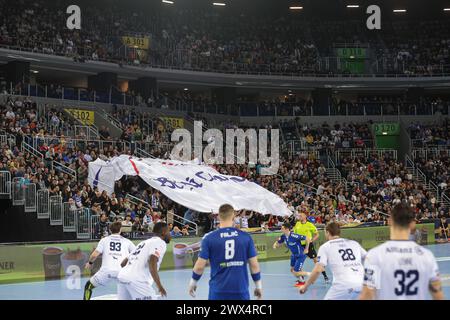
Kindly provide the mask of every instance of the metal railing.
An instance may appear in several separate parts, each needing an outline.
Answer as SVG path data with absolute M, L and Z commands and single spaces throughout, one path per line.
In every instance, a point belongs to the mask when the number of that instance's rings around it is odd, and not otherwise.
M 49 190 L 47 189 L 41 189 L 37 191 L 37 218 L 40 219 L 48 219 L 50 216 L 50 208 L 49 203 L 50 205 L 49 198 Z
M 155 157 L 146 151 L 140 148 L 136 147 L 136 149 L 134 151 L 135 156 L 139 157 L 140 158 L 155 158 Z
M 20 46 L 20 39 L 9 38 L 9 43 L 0 43 L 0 48 L 19 52 L 26 52 L 51 56 L 61 56 L 70 59 L 77 55 L 85 61 L 92 61 L 92 63 L 110 63 L 115 65 L 120 64 L 131 69 L 140 69 L 147 68 L 210 72 L 222 74 L 240 74 L 285 76 L 293 78 L 302 77 L 324 77 L 328 78 L 337 77 L 393 77 L 398 78 L 423 76 L 427 77 L 438 76 L 445 76 L 449 74 L 449 66 L 442 63 L 420 66 L 424 71 L 417 67 L 413 68 L 395 57 L 382 57 L 370 60 L 374 73 L 351 73 L 345 68 L 341 68 L 345 65 L 340 57 L 319 57 L 309 65 L 296 65 L 289 66 L 280 61 L 272 64 L 216 61 L 199 54 L 190 52 L 186 49 L 173 46 L 160 45 L 169 53 L 164 55 L 149 55 L 147 59 L 139 59 L 139 65 L 134 64 L 136 59 L 129 56 L 129 50 L 121 50 L 124 46 L 114 46 L 111 57 L 98 57 L 93 59 L 92 54 L 95 50 L 90 46 L 75 46 L 70 49 L 56 41 L 41 43 L 27 47 Z M 212 49 L 211 58 L 221 53 L 216 49 Z M 317 48 L 309 48 L 313 52 L 317 52 Z M 395 69 L 389 66 L 396 65 Z M 155 38 L 155 43 L 159 43 Z
M 74 128 L 74 133 L 75 137 L 78 137 L 83 136 L 87 138 L 85 139 L 92 140 L 98 140 L 100 136 L 99 135 L 98 128 L 94 127 L 95 126 L 79 125 L 75 125 Z
M 75 225 L 76 215 L 83 209 L 79 208 L 76 208 L 74 203 L 67 202 L 63 202 L 63 232 L 76 232 L 76 223 Z
M 98 215 L 92 215 L 91 213 L 90 218 L 90 239 L 96 239 L 97 237 L 97 235 L 95 233 L 95 227 L 100 221 L 100 216 Z
M 77 178 L 77 174 L 76 170 L 72 169 L 65 165 L 59 162 L 55 161 L 53 161 L 52 164 L 53 169 L 69 175 L 76 180 Z
M 124 152 L 130 149 L 130 143 L 126 141 L 104 140 L 92 140 L 85 138 L 72 138 L 68 137 L 46 136 L 27 137 L 27 141 L 31 144 L 33 148 L 39 148 L 45 145 L 49 146 L 51 144 L 58 145 L 62 144 L 69 148 L 79 147 L 80 148 L 85 148 L 89 145 L 98 147 L 102 151 L 109 146 L 116 147 L 120 150 Z
M 36 149 L 35 148 L 24 141 L 22 143 L 21 149 L 22 147 L 22 151 L 28 152 L 29 153 L 36 157 L 43 159 L 44 158 L 43 154 Z
M 24 193 L 25 200 L 24 205 L 24 211 L 27 212 L 36 212 L 37 206 L 36 184 L 32 183 L 25 184 Z
M 63 223 L 63 212 L 62 197 L 58 195 L 54 196 L 50 196 L 49 200 L 50 216 L 50 224 L 51 226 L 62 225 Z
M 443 193 L 441 195 L 441 202 L 444 206 L 445 207 L 449 208 L 450 206 L 450 197 Z
M 11 173 L 8 171 L 0 171 L 0 197 L 2 198 L 11 199 Z
M 101 109 L 97 109 L 97 110 L 109 123 L 122 131 L 123 127 L 121 122 L 103 109 L 99 108 Z
M 12 201 L 14 206 L 23 205 L 25 204 L 25 191 L 24 193 L 25 187 L 25 179 L 20 177 L 14 177 L 12 180 Z
M 81 212 L 78 213 L 75 217 L 75 226 L 77 239 L 90 239 L 92 238 L 93 228 L 91 221 L 91 216 L 90 209 L 86 208 L 82 208 Z
M 2 146 L 8 144 L 8 136 L 3 134 L 1 135 L 0 136 L 0 146 Z
M 382 157 L 387 157 L 394 160 L 397 160 L 398 152 L 394 149 L 355 149 L 338 149 L 334 151 L 334 159 L 335 163 L 341 163 L 343 159 L 349 158 L 354 159 L 359 157 L 363 157 L 367 159 L 373 156 Z
M 330 178 L 331 180 L 339 183 L 344 185 L 345 190 L 347 190 L 347 185 L 348 183 L 346 179 L 342 176 L 341 171 L 337 169 L 333 160 L 332 161 L 332 156 L 328 151 L 327 153 L 327 174 Z
M 439 148 L 434 147 L 430 148 L 424 148 L 416 149 L 416 148 L 411 151 L 411 155 L 413 160 L 423 159 L 427 161 L 429 160 L 427 159 L 436 159 L 440 157 L 441 156 L 445 156 L 450 157 L 450 146 L 442 146 Z

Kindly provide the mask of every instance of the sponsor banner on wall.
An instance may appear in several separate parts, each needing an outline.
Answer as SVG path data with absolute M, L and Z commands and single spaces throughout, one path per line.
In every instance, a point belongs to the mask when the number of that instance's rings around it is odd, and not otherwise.
M 82 124 L 90 126 L 94 124 L 95 116 L 95 112 L 90 110 L 76 109 L 72 109 L 66 108 L 65 111 L 71 114 L 75 119 L 79 120 Z
M 61 279 L 71 276 L 75 270 L 86 276 L 92 275 L 101 267 L 101 255 L 95 262 L 91 271 L 84 270 L 84 266 L 90 255 L 96 248 L 97 242 L 79 242 L 75 243 L 62 243 L 27 245 L 0 245 L 0 284 L 6 283 Z M 173 238 L 168 247 L 161 265 L 161 270 L 192 268 L 196 261 L 200 250 L 202 238 L 198 237 Z M 385 242 L 389 239 L 389 227 L 376 227 L 346 228 L 342 229 L 342 237 L 358 241 L 367 250 Z M 285 248 L 273 249 L 272 245 L 281 234 L 279 231 L 266 233 L 252 234 L 257 251 L 259 260 L 263 261 L 288 258 L 289 254 Z M 434 224 L 417 225 L 416 239 L 420 245 L 434 244 Z M 319 238 L 315 244 L 317 248 L 326 241 L 323 230 L 319 230 Z M 134 240 L 135 245 L 141 241 Z
M 150 41 L 149 37 L 145 37 L 127 36 L 123 36 L 122 39 L 122 43 L 128 47 L 148 50 L 150 45 Z
M 161 117 L 162 120 L 172 128 L 175 129 L 184 128 L 184 120 L 183 118 L 167 117 Z

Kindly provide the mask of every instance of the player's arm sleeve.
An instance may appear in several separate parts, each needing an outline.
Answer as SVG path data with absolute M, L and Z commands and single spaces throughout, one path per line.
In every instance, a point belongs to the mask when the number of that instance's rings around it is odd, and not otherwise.
M 157 257 L 159 262 L 159 259 L 163 256 L 164 252 L 163 253 L 163 248 L 157 245 L 151 245 L 149 249 L 149 259 L 152 255 Z
M 201 249 L 199 255 L 200 258 L 207 260 L 209 260 L 210 255 L 209 248 L 209 241 L 207 236 L 205 236 L 202 240 L 201 245 Z
M 248 259 L 252 258 L 257 256 L 257 252 L 254 243 L 253 238 L 250 236 L 248 236 L 249 239 L 248 244 L 248 251 L 247 253 Z
M 327 254 L 326 248 L 323 244 L 322 246 L 320 246 L 318 251 L 317 258 L 317 263 L 318 263 L 325 267 L 327 266 L 328 259 Z
M 280 236 L 277 241 L 279 244 L 283 243 L 285 241 L 285 237 L 284 234 Z
M 100 253 L 103 253 L 105 238 L 104 238 L 100 240 L 95 250 Z
M 375 255 L 374 256 L 373 252 L 369 252 L 366 256 L 364 264 L 364 275 L 363 284 L 368 287 L 372 289 L 379 289 L 380 287 L 381 270 Z

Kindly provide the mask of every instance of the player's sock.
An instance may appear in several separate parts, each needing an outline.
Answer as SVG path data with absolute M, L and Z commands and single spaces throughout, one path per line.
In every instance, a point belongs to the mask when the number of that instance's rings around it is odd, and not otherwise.
M 92 295 L 92 289 L 95 288 L 90 281 L 87 281 L 87 282 L 84 289 L 84 293 L 83 300 L 90 300 L 90 299 Z
M 305 281 L 304 276 L 299 276 L 298 275 L 297 280 L 294 286 L 298 287 L 304 285 L 305 283 Z

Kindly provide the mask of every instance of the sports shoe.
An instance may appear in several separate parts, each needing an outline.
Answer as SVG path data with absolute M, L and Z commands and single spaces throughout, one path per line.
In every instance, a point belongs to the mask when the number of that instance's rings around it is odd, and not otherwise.
M 295 284 L 294 285 L 295 287 L 299 287 L 304 285 L 305 283 L 305 281 L 303 281 L 297 280 Z

